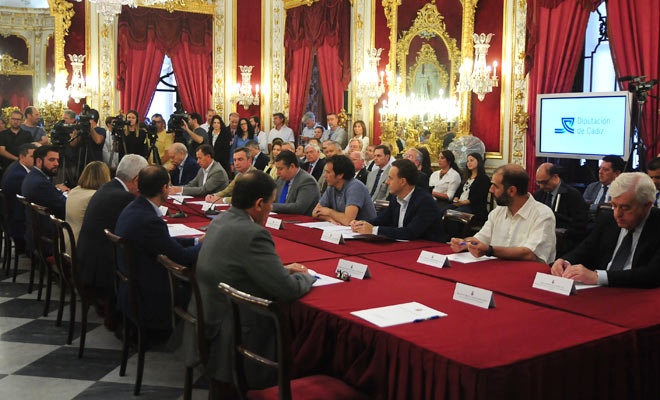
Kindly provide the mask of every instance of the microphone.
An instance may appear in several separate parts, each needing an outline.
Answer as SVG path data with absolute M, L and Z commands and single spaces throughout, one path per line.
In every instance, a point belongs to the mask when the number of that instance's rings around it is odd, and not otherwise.
M 170 212 L 168 213 L 170 214 L 169 217 L 172 218 L 187 218 L 187 214 L 175 203 L 177 202 L 172 199 L 171 203 L 178 211 L 177 213 L 173 214 Z M 183 200 L 180 204 L 184 204 Z
M 222 197 L 220 197 L 213 202 L 212 202 L 210 207 L 205 211 L 205 215 L 218 215 L 219 213 L 219 211 L 215 210 L 213 207 L 218 201 L 222 199 Z

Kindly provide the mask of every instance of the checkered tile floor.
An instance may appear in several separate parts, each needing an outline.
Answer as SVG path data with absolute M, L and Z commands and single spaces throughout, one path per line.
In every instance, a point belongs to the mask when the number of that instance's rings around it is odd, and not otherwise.
M 134 354 L 129 358 L 126 376 L 119 377 L 119 368 L 121 357 L 121 341 L 103 326 L 102 321 L 91 309 L 89 313 L 88 328 L 85 352 L 82 359 L 77 358 L 80 328 L 77 323 L 73 344 L 65 345 L 68 333 L 68 304 L 64 310 L 64 320 L 60 328 L 55 325 L 58 304 L 59 288 L 54 284 L 51 299 L 51 311 L 47 317 L 42 316 L 44 302 L 36 300 L 37 293 L 36 288 L 31 294 L 27 293 L 29 277 L 29 261 L 22 257 L 19 261 L 19 274 L 15 283 L 0 270 L 0 399 L 30 399 L 51 400 L 88 399 L 123 399 L 132 398 L 138 356 Z M 164 349 L 147 350 L 141 394 L 138 399 L 181 399 L 183 395 L 183 381 L 184 375 L 183 356 L 179 351 L 171 352 Z M 196 380 L 193 399 L 207 399 L 206 384 L 196 371 Z M 80 315 L 75 319 L 80 322 Z

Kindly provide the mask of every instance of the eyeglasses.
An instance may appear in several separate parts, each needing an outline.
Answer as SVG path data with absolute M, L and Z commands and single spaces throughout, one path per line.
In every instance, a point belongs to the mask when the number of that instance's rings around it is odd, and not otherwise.
M 537 180 L 536 183 L 538 185 L 544 185 L 548 184 L 549 180 L 549 179 L 545 180 Z
M 13 121 L 22 121 L 22 118 L 9 118 Z

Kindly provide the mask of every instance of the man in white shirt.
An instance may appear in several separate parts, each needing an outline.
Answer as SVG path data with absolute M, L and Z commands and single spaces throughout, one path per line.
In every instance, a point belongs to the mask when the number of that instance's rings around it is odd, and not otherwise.
M 652 180 L 654 184 L 656 189 L 656 193 L 654 203 L 653 201 L 653 206 L 660 209 L 660 156 L 659 158 L 655 158 L 648 163 L 647 173 Z
M 250 117 L 249 122 L 253 128 L 255 137 L 259 144 L 259 150 L 263 153 L 267 155 L 269 154 L 268 139 L 268 135 L 261 128 L 260 117 L 255 115 Z
M 229 183 L 228 176 L 223 167 L 218 163 L 214 161 L 214 155 L 213 148 L 208 144 L 202 144 L 196 151 L 197 162 L 200 167 L 195 177 L 189 182 L 183 186 L 173 186 L 169 188 L 169 194 L 174 195 L 179 194 L 197 197 L 215 193 L 227 187 Z
M 216 110 L 209 108 L 206 113 L 206 117 L 207 119 L 205 123 L 199 126 L 208 132 L 210 127 L 211 120 L 216 114 Z
M 275 138 L 279 138 L 286 142 L 294 143 L 295 139 L 292 129 L 284 125 L 285 121 L 285 117 L 283 113 L 274 113 L 273 116 L 273 122 L 275 126 L 268 134 L 268 140 L 269 154 L 272 148 L 272 143 Z
M 306 112 L 303 117 L 303 121 L 304 126 L 301 132 L 301 139 L 303 144 L 307 144 L 311 138 L 315 137 L 314 130 L 315 132 L 315 127 L 320 126 L 316 122 L 314 113 L 310 112 Z
M 456 252 L 467 250 L 475 257 L 488 256 L 495 256 L 503 259 L 536 261 L 548 263 L 554 260 L 556 243 L 555 224 L 555 216 L 551 209 L 542 203 L 536 201 L 528 192 L 529 177 L 524 169 L 520 165 L 510 164 L 498 168 L 493 175 L 490 191 L 495 197 L 498 205 L 489 215 L 488 219 L 481 230 L 473 237 L 468 237 L 464 239 L 452 238 L 451 243 L 452 250 Z

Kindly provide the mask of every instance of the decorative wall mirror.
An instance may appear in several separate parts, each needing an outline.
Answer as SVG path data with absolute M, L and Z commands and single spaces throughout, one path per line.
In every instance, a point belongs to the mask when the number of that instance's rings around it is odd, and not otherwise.
M 408 93 L 414 94 L 416 98 L 425 99 L 430 99 L 438 95 L 441 91 L 446 94 L 451 93 L 451 87 L 449 83 L 449 74 L 445 65 L 440 63 L 438 59 L 435 51 L 428 43 L 424 43 L 417 54 L 415 64 L 408 69 L 407 82 Z

